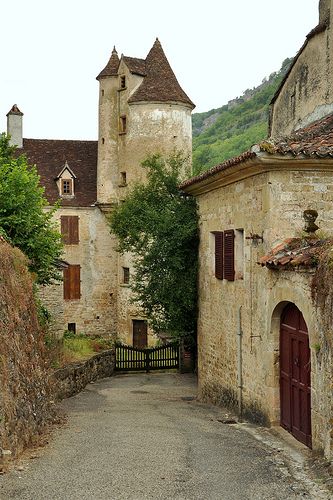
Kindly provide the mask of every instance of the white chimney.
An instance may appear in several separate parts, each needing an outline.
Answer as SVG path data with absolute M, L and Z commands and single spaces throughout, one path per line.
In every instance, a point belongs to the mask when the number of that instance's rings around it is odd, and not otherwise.
M 22 131 L 23 121 L 22 116 L 23 118 L 23 113 L 19 109 L 15 103 L 7 114 L 7 134 L 10 135 L 10 145 L 15 145 L 19 148 L 23 148 L 23 136 Z

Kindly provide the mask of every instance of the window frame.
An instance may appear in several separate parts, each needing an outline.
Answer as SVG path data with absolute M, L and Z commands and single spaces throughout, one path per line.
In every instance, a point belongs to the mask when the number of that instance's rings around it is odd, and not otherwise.
M 74 194 L 74 186 L 73 179 L 71 178 L 62 178 L 60 179 L 61 191 L 61 196 L 73 196 Z M 65 192 L 65 191 L 64 187 L 67 182 L 69 183 L 70 192 Z

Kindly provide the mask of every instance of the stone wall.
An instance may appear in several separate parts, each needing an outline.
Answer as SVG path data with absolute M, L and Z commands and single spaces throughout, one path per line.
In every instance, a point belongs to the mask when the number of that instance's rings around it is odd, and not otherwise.
M 259 258 L 266 254 L 278 240 L 301 235 L 304 223 L 302 215 L 304 209 L 316 207 L 319 212 L 319 225 L 327 237 L 333 234 L 332 210 L 333 202 L 332 173 L 320 168 L 319 162 L 311 171 L 298 171 L 294 160 L 292 165 L 282 162 L 279 167 L 268 172 L 245 178 L 246 166 L 237 174 L 240 180 L 223 184 L 223 178 L 229 175 L 227 170 L 220 174 L 220 187 L 216 187 L 216 178 L 213 190 L 198 195 L 200 222 L 198 347 L 198 372 L 199 394 L 201 399 L 238 408 L 238 351 L 237 336 L 240 324 L 243 333 L 242 362 L 244 416 L 262 424 L 280 423 L 279 370 L 279 343 L 280 315 L 284 306 L 289 302 L 294 303 L 302 312 L 308 327 L 311 354 L 312 433 L 314 449 L 325 451 L 327 457 L 331 455 L 332 410 L 333 406 L 331 364 L 332 353 L 328 349 L 319 357 L 315 348 L 329 332 L 321 332 L 320 316 L 311 299 L 311 272 L 289 271 L 275 272 L 257 265 Z M 215 231 L 222 231 L 234 228 L 236 256 L 235 261 L 236 278 L 233 282 L 216 278 L 214 272 Z M 263 235 L 263 241 L 250 238 L 252 234 Z
M 36 440 L 45 426 L 54 417 L 52 387 L 48 372 L 42 331 L 39 326 L 33 292 L 33 286 L 30 274 L 26 266 L 27 261 L 19 250 L 11 247 L 2 240 L 0 244 L 0 449 L 9 450 L 15 458 L 24 448 Z
M 87 384 L 96 380 L 112 376 L 115 368 L 115 350 L 109 350 L 98 354 L 84 361 L 67 366 L 61 369 L 56 370 L 53 375 L 55 399 L 60 400 L 74 395 L 82 391 Z

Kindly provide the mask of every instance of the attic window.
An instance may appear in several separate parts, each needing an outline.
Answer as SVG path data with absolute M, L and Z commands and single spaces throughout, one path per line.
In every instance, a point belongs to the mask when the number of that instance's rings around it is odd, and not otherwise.
M 120 89 L 125 89 L 126 87 L 126 77 L 124 76 L 120 76 Z
M 73 195 L 73 180 L 71 179 L 61 179 L 61 194 L 64 195 Z
M 119 123 L 120 129 L 119 133 L 122 134 L 126 134 L 127 128 L 127 120 L 126 115 L 122 115 L 121 117 L 120 115 L 120 121 Z

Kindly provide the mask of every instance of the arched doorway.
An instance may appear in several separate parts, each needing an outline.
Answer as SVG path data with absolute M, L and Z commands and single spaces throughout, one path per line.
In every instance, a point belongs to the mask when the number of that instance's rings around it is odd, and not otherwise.
M 280 331 L 280 394 L 281 426 L 290 432 L 296 439 L 310 447 L 311 447 L 311 383 L 310 378 L 311 372 L 309 340 L 307 326 L 301 312 L 295 305 L 290 303 L 284 308 L 281 316 Z

